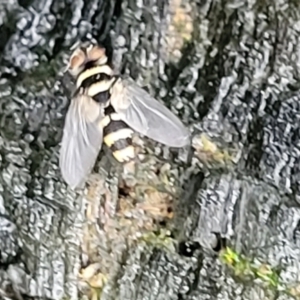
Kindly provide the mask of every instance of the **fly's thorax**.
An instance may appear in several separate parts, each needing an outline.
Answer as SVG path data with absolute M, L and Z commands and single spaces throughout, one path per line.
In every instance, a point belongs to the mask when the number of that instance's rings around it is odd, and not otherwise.
M 86 65 L 86 66 L 82 72 L 77 76 L 76 83 L 77 88 L 81 87 L 84 83 L 84 81 L 86 85 L 90 81 L 86 82 L 85 81 L 92 77 L 95 82 L 95 80 L 97 81 L 112 78 L 114 74 L 112 68 L 107 65 L 103 65 L 97 66 L 91 65 L 93 66 Z
M 110 89 L 112 85 L 114 82 L 114 78 L 110 78 L 112 79 L 108 79 L 96 81 L 87 88 L 86 87 L 86 92 L 88 96 L 92 98 L 97 102 L 102 102 L 103 95 L 105 95 L 109 96 L 107 100 L 106 98 L 106 102 L 110 97 Z
M 108 106 L 105 110 L 105 117 L 101 121 L 101 125 L 103 129 L 103 140 L 106 145 L 111 149 L 112 153 L 116 160 L 122 163 L 127 162 L 135 158 L 135 151 L 134 147 L 132 143 L 132 137 L 134 132 L 126 123 L 122 121 L 120 117 L 114 110 L 112 106 Z
M 101 104 L 105 104 L 110 99 L 111 95 L 110 91 L 112 86 L 116 80 L 112 68 L 107 65 L 99 65 L 87 64 L 85 69 L 78 75 L 76 82 L 77 89 L 79 89 L 84 94 L 92 98 L 96 102 Z

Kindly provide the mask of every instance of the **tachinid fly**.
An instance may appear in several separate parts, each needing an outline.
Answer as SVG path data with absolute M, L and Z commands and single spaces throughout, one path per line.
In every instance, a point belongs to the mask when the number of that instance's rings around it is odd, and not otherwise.
M 104 48 L 90 43 L 88 46 L 79 46 L 70 57 L 68 68 L 69 72 L 76 80 L 76 87 L 75 92 L 66 115 L 60 153 L 60 167 L 63 178 L 72 188 L 82 186 L 93 167 L 103 142 L 110 148 L 115 159 L 121 163 L 131 161 L 135 156 L 132 138 L 133 133 L 137 132 L 165 145 L 178 148 L 186 146 L 190 141 L 189 131 L 173 113 L 131 80 L 127 80 L 116 74 L 110 66 Z

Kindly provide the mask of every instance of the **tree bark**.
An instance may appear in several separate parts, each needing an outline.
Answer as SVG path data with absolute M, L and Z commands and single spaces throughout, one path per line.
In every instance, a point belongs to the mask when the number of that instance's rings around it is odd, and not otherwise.
M 221 1 L 159 0 L 130 1 L 80 0 L 36 0 L 20 1 L 8 0 L 0 3 L 0 103 L 1 107 L 0 122 L 0 297 L 7 299 L 82 299 L 96 296 L 100 299 L 256 299 L 291 299 L 297 292 L 300 271 L 299 234 L 299 155 L 300 151 L 299 106 L 299 80 L 300 8 L 297 1 L 225 0 Z M 73 82 L 63 72 L 72 44 L 91 36 L 105 46 L 116 67 L 123 75 L 129 75 L 181 118 L 194 134 L 191 156 L 184 160 L 159 145 L 154 152 L 155 145 L 146 140 L 147 155 L 151 157 L 139 170 L 138 177 L 124 180 L 138 185 L 139 189 L 122 186 L 119 169 L 112 164 L 109 155 L 101 155 L 92 181 L 83 195 L 71 191 L 62 180 L 58 166 L 58 157 L 64 118 L 70 99 Z M 223 238 L 227 240 L 226 245 L 250 262 L 243 271 L 223 263 L 214 250 Z M 97 288 L 89 287 L 83 275 L 84 269 L 92 264 L 98 266 Z M 268 266 L 274 273 L 256 277 L 250 272 Z M 171 236 L 157 234 L 158 229 L 170 230 Z M 271 276 L 277 283 L 270 285 Z

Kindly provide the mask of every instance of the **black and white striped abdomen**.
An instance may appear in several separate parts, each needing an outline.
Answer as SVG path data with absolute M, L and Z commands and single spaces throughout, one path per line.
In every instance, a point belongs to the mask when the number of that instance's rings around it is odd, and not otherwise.
M 110 104 L 105 110 L 105 118 L 101 122 L 103 130 L 103 140 L 106 145 L 110 148 L 115 159 L 121 163 L 127 162 L 135 158 L 135 153 L 134 148 L 132 144 L 132 136 L 134 132 L 126 123 L 121 120 L 119 116 L 112 107 Z

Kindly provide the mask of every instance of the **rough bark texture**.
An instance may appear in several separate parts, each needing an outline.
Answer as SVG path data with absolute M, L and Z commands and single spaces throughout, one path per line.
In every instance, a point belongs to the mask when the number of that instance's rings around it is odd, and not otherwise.
M 300 174 L 299 170 L 300 136 L 299 72 L 300 60 L 300 6 L 297 0 L 238 0 L 208 1 L 168 0 L 111 1 L 99 0 L 1 0 L 0 5 L 0 158 L 0 297 L 7 299 L 78 299 L 98 295 L 99 299 L 179 299 L 293 299 L 286 291 L 297 291 L 300 273 L 300 202 Z M 129 192 L 120 185 L 118 171 L 111 167 L 110 160 L 103 156 L 98 165 L 98 174 L 84 194 L 78 195 L 68 189 L 62 179 L 58 167 L 58 154 L 65 112 L 68 106 L 72 83 L 62 72 L 72 44 L 91 35 L 113 52 L 115 64 L 124 74 L 128 74 L 181 117 L 195 135 L 190 160 L 186 161 L 147 141 L 147 154 L 152 157 L 140 170 L 139 177 L 124 180 L 154 186 L 154 196 L 146 188 Z M 256 284 L 246 276 L 238 278 L 222 264 L 214 252 L 206 250 L 216 247 L 217 236 L 226 238 L 231 248 L 253 260 L 280 269 L 279 278 L 283 292 Z M 94 290 L 78 281 L 88 282 L 80 268 L 96 263 L 100 275 Z M 172 230 L 172 238 L 148 238 L 159 226 Z M 202 246 L 189 253 L 176 243 L 181 241 Z M 141 198 L 141 211 L 133 207 L 132 198 Z M 174 207 L 174 217 L 167 208 L 170 202 Z M 144 211 L 150 211 L 151 217 L 145 216 Z M 162 218 L 168 222 L 155 222 Z

